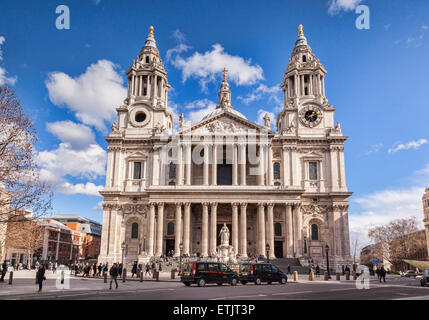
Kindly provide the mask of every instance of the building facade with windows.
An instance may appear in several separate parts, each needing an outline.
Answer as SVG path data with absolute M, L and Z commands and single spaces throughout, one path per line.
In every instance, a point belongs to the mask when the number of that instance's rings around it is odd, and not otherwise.
M 282 81 L 284 103 L 275 123 L 276 131 L 272 130 L 270 117 L 265 114 L 263 126 L 253 123 L 233 107 L 225 68 L 218 96 L 218 105 L 214 111 L 206 115 L 197 123 L 187 124 L 182 114 L 177 132 L 173 133 L 173 118 L 167 107 L 169 85 L 166 72 L 156 45 L 152 26 L 144 46 L 126 73 L 128 77 L 128 94 L 123 105 L 117 108 L 118 122 L 113 124 L 111 133 L 106 139 L 108 143 L 108 159 L 105 189 L 101 193 L 104 198 L 100 262 L 120 261 L 123 253 L 127 262 L 168 253 L 206 256 L 216 256 L 221 228 L 225 223 L 230 231 L 230 244 L 238 258 L 253 255 L 266 256 L 267 249 L 271 258 L 295 258 L 325 265 L 327 245 L 330 264 L 336 266 L 351 263 L 348 216 L 348 197 L 352 194 L 347 190 L 344 157 L 344 144 L 346 140 L 339 123 L 334 122 L 334 109 L 325 96 L 325 69 L 312 51 L 300 26 L 298 37 Z

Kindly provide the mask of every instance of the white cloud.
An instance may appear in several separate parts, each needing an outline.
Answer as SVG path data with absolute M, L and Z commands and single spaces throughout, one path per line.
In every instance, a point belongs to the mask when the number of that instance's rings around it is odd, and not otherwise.
M 281 101 L 278 95 L 281 93 L 281 87 L 278 85 L 274 85 L 273 87 L 269 87 L 264 84 L 259 84 L 259 86 L 253 90 L 252 91 L 252 92 L 245 96 L 239 96 L 238 99 L 243 101 L 246 105 L 254 101 L 259 100 L 265 95 L 268 95 L 268 101 L 273 101 L 279 104 L 281 103 Z
M 420 27 L 424 30 L 428 30 L 429 27 L 427 25 L 423 25 Z
M 87 147 L 94 142 L 94 134 L 90 128 L 82 124 L 78 124 L 71 121 L 57 121 L 59 122 L 48 123 L 46 124 L 47 130 L 56 136 L 62 141 L 70 144 L 72 149 L 83 149 Z
M 363 0 L 330 0 L 329 5 L 328 13 L 331 15 L 334 15 L 342 11 L 350 11 L 355 9 L 362 1 Z
M 423 138 L 416 141 L 412 141 L 405 143 L 399 143 L 394 147 L 391 148 L 387 151 L 390 153 L 395 153 L 401 150 L 406 150 L 413 149 L 417 150 L 418 149 L 423 145 L 428 143 L 429 141 Z
M 86 184 L 80 183 L 74 185 L 69 183 L 70 182 L 66 182 L 59 184 L 56 188 L 57 192 L 69 195 L 76 194 L 82 194 L 87 195 L 100 196 L 99 191 L 103 190 L 103 186 L 98 186 L 91 182 L 87 182 Z
M 190 109 L 194 111 L 190 111 L 186 116 L 186 119 L 190 121 L 192 124 L 201 121 L 204 116 L 205 116 L 216 109 L 216 103 L 210 100 L 206 99 L 201 99 L 203 100 L 197 100 L 192 102 L 185 105 L 185 109 Z
M 9 85 L 13 85 L 16 83 L 17 79 L 17 77 L 8 77 L 6 76 L 7 72 L 6 69 L 0 66 L 0 86 L 7 84 Z M 3 61 L 3 54 L 1 46 L 3 45 L 5 41 L 5 37 L 4 36 L 0 36 L 0 61 Z
M 123 100 L 127 94 L 127 90 L 123 85 L 123 80 L 120 74 L 116 72 L 118 66 L 107 60 L 99 60 L 98 62 L 89 66 L 84 73 L 74 78 L 62 72 L 53 72 L 49 74 L 46 84 L 49 93 L 49 97 L 53 104 L 60 106 L 65 106 L 75 113 L 76 117 L 81 121 L 86 124 L 94 126 L 100 130 L 106 130 L 105 121 L 112 122 L 116 113 L 114 108 L 121 105 Z
M 175 47 L 167 50 L 166 57 L 166 61 L 169 62 L 173 54 L 179 54 L 183 52 L 185 52 L 191 48 L 191 47 L 185 44 L 181 43 Z
M 216 81 L 220 82 L 221 77 L 220 74 L 224 68 L 228 69 L 228 80 L 238 85 L 252 85 L 263 79 L 263 69 L 257 64 L 253 65 L 250 59 L 246 60 L 239 56 L 234 56 L 225 52 L 223 47 L 219 44 L 214 44 L 211 50 L 204 53 L 194 52 L 190 57 L 184 58 L 179 54 L 175 55 L 173 59 L 170 54 L 170 61 L 174 66 L 182 71 L 182 78 L 183 82 L 190 78 L 195 78 L 199 80 L 203 90 L 206 90 L 207 83 Z
M 388 31 L 390 29 L 391 25 L 392 24 L 387 24 L 385 25 L 384 26 L 385 30 Z
M 381 143 L 377 143 L 379 144 L 374 144 L 370 146 L 369 150 L 365 152 L 365 155 L 368 155 L 380 152 L 380 151 L 383 146 L 383 144 Z
M 90 144 L 87 148 L 80 150 L 73 149 L 70 143 L 62 142 L 57 149 L 49 151 L 43 151 L 38 153 L 38 160 L 42 169 L 41 174 L 42 178 L 50 179 L 55 178 L 58 180 L 67 175 L 81 178 L 94 179 L 105 174 L 105 168 L 107 156 L 106 151 L 96 144 Z
M 358 204 L 361 208 L 361 212 L 357 214 L 354 213 L 349 215 L 350 231 L 359 234 L 359 239 L 367 244 L 370 242 L 368 236 L 368 232 L 369 228 L 380 225 L 384 225 L 395 219 L 414 217 L 419 221 L 423 219 L 421 196 L 424 192 L 424 186 L 415 186 L 405 189 L 391 189 L 383 190 L 351 199 L 351 201 Z
M 186 38 L 184 34 L 178 29 L 177 29 L 173 31 L 172 36 L 175 39 L 179 42 L 182 43 L 184 42 Z

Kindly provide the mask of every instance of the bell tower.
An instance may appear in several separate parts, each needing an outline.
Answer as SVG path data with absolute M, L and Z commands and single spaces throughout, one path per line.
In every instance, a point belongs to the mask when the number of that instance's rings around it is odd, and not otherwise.
M 125 133 L 131 135 L 146 135 L 159 134 L 165 131 L 171 133 L 173 126 L 173 119 L 171 113 L 167 111 L 168 101 L 168 91 L 170 87 L 164 67 L 158 50 L 156 44 L 153 26 L 150 26 L 148 35 L 144 45 L 140 52 L 129 68 L 126 73 L 128 78 L 128 93 L 123 106 L 117 109 L 119 116 L 119 129 L 125 128 Z
M 327 72 L 320 62 L 316 57 L 308 43 L 303 31 L 303 26 L 300 25 L 297 39 L 287 68 L 281 86 L 283 90 L 283 111 L 278 115 L 277 122 L 277 129 L 280 134 L 287 135 L 326 135 L 327 129 L 334 128 L 333 107 L 328 105 L 328 101 L 325 95 L 325 76 Z

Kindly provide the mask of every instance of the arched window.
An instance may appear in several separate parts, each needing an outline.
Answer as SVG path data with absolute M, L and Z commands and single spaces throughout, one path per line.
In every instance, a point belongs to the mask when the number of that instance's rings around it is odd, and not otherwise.
M 169 179 L 175 179 L 176 177 L 176 164 L 172 162 L 169 165 Z
M 133 223 L 131 227 L 131 238 L 133 239 L 137 239 L 138 237 L 138 227 L 139 229 L 138 223 Z
M 315 241 L 319 240 L 318 227 L 318 225 L 316 224 L 312 224 L 311 229 L 311 238 L 314 242 Z
M 282 234 L 282 228 L 281 223 L 275 223 L 274 228 L 275 237 L 276 236 L 281 236 Z
M 146 63 L 149 63 L 149 56 L 146 56 Z
M 169 222 L 167 225 L 167 235 L 174 235 L 174 224 L 173 222 Z
M 303 55 L 302 60 L 304 62 L 306 62 L 306 57 L 307 56 Z
M 279 180 L 280 178 L 280 170 L 281 172 L 280 164 L 279 162 L 275 162 L 273 165 L 273 173 L 274 179 Z

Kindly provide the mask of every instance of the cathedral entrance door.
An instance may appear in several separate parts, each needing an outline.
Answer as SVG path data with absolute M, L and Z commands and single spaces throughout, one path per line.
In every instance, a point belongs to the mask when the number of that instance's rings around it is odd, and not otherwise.
M 168 254 L 168 252 L 174 250 L 175 246 L 175 240 L 173 239 L 167 239 L 166 241 L 165 254 Z
M 283 258 L 283 241 L 275 241 L 274 244 L 274 253 L 277 259 L 278 258 Z
M 217 167 L 217 185 L 232 185 L 232 164 L 218 164 Z

